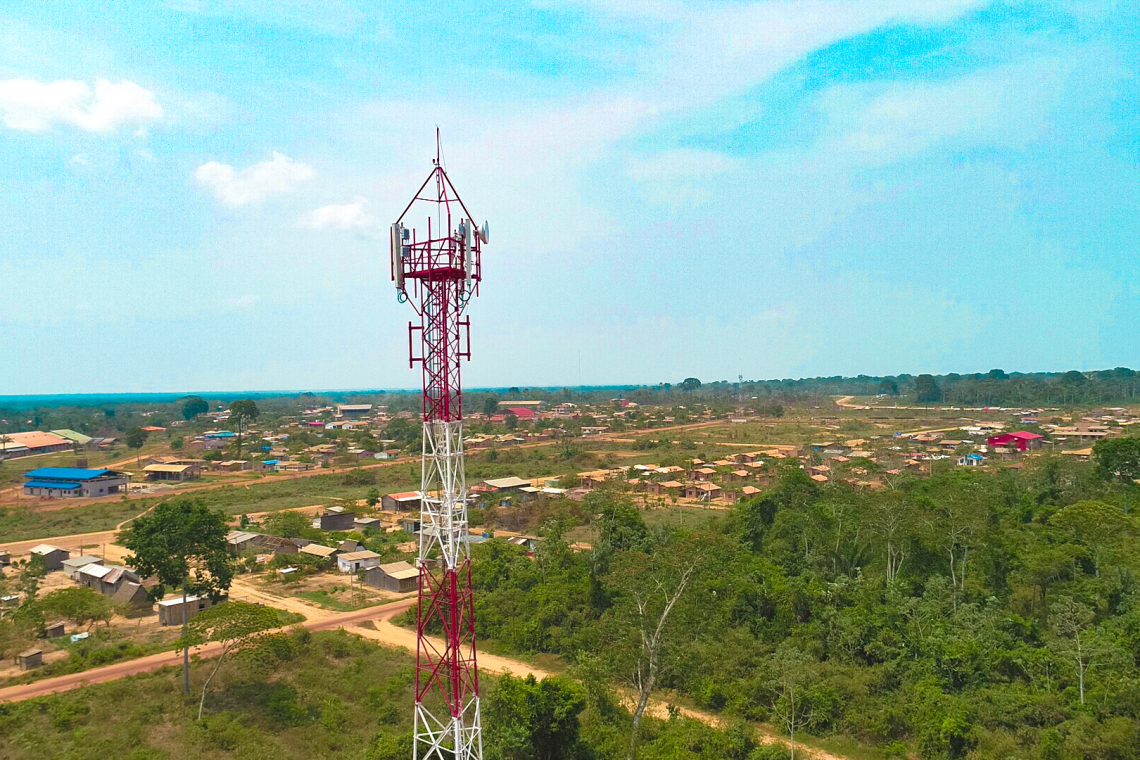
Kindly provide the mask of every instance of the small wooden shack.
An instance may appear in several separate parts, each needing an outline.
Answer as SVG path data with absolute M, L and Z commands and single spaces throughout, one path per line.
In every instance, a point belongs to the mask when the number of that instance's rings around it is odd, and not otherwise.
M 42 655 L 42 650 L 38 648 L 32 648 L 18 654 L 15 659 L 15 663 L 23 670 L 27 670 L 32 668 L 41 666 L 43 664 Z
M 161 625 L 181 625 L 212 605 L 209 598 L 200 598 L 194 595 L 187 596 L 184 608 L 182 596 L 180 595 L 157 602 L 159 621 Z

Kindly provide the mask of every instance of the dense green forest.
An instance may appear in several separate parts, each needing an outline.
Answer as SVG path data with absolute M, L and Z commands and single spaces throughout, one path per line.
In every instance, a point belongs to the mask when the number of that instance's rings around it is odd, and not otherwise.
M 560 654 L 580 667 L 602 671 L 636 695 L 647 687 L 674 690 L 697 706 L 752 721 L 768 721 L 788 732 L 847 736 L 897 757 L 1054 760 L 1140 757 L 1140 553 L 1136 517 L 1140 490 L 1115 467 L 1042 457 L 1026 468 L 990 472 L 959 469 L 878 492 L 856 491 L 840 484 L 817 485 L 797 469 L 788 469 L 775 488 L 698 529 L 649 528 L 627 495 L 617 490 L 593 492 L 585 505 L 599 531 L 593 550 L 575 554 L 560 538 L 563 525 L 552 518 L 533 559 L 498 542 L 478 547 L 475 577 L 481 635 L 508 652 Z

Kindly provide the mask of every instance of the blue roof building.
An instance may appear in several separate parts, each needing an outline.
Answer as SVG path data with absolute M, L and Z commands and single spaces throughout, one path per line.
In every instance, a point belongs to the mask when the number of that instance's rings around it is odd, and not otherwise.
M 47 467 L 25 472 L 24 495 L 51 498 L 87 497 L 104 496 L 125 491 L 129 482 L 129 476 L 125 473 L 104 469 L 95 470 L 75 468 Z

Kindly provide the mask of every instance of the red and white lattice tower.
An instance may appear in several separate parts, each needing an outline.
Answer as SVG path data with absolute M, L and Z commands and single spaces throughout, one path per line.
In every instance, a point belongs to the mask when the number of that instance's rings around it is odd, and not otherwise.
M 413 760 L 482 760 L 482 748 L 475 622 L 471 578 L 463 440 L 460 359 L 470 359 L 470 319 L 462 317 L 481 280 L 481 248 L 490 236 L 486 222 L 478 229 L 443 168 L 438 148 L 432 171 L 391 229 L 392 275 L 400 300 L 412 303 L 420 323 L 409 322 L 409 364 L 421 363 L 423 383 L 422 409 L 423 433 L 419 551 L 419 581 Z M 425 235 L 404 224 L 423 209 L 427 211 Z

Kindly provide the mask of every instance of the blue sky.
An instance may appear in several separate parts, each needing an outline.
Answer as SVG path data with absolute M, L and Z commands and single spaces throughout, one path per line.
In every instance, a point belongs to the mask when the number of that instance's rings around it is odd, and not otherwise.
M 1066 369 L 1140 365 L 1140 276 L 1135 265 L 1140 215 L 1140 14 L 1130 2 L 991 3 L 980 0 L 827 0 L 699 3 L 645 0 L 480 4 L 287 0 L 9 3 L 0 15 L 0 393 L 412 387 L 420 378 L 406 366 L 407 307 L 397 304 L 388 276 L 386 228 L 431 166 L 436 124 L 442 129 L 447 167 L 473 213 L 492 222 L 482 295 L 472 308 L 475 360 L 464 367 L 467 386 L 592 384 L 921 372 Z

